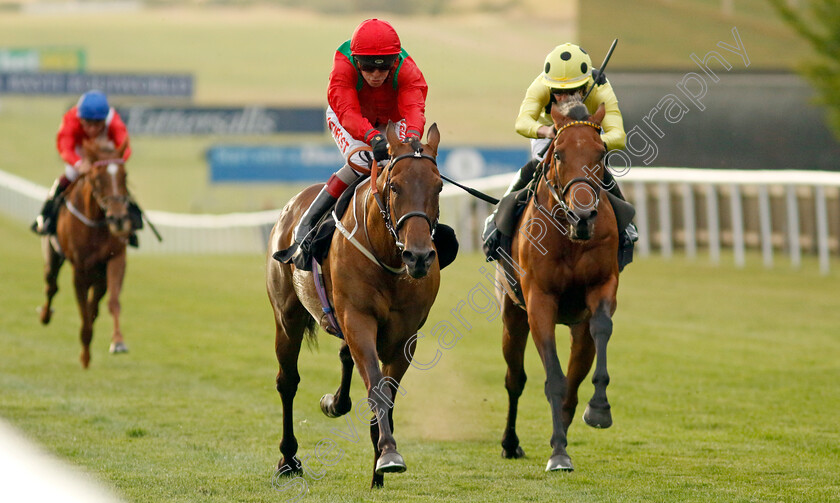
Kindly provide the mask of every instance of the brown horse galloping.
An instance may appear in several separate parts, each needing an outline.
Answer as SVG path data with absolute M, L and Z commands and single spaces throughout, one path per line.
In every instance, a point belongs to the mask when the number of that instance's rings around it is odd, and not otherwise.
M 92 169 L 66 190 L 65 202 L 59 210 L 56 236 L 43 236 L 42 244 L 45 260 L 46 302 L 39 313 L 42 324 L 49 324 L 52 315 L 51 302 L 58 289 L 57 276 L 66 257 L 73 266 L 76 297 L 82 321 L 80 337 L 82 345 L 80 359 L 84 369 L 89 366 L 93 324 L 98 315 L 99 303 L 106 291 L 110 292 L 108 307 L 114 322 L 110 353 L 127 352 L 119 326 L 120 305 L 119 298 L 126 266 L 126 242 L 132 230 L 127 207 L 129 199 L 126 183 L 126 172 L 122 158 L 127 142 L 116 151 L 99 147 L 95 141 L 84 140 L 82 157 L 91 162 Z
M 429 128 L 426 145 L 416 140 L 401 144 L 392 123 L 386 130 L 392 161 L 377 178 L 375 165 L 370 182 L 357 187 L 349 208 L 341 221 L 322 269 L 327 295 L 335 309 L 335 316 L 344 334 L 344 341 L 339 353 L 342 366 L 341 382 L 336 394 L 326 394 L 321 400 L 322 411 L 329 417 L 338 417 L 349 412 L 352 406 L 349 390 L 355 362 L 366 386 L 368 399 L 361 406 L 374 414 L 369 431 L 375 453 L 372 487 L 384 485 L 384 473 L 405 472 L 406 465 L 397 448 L 393 434 L 392 414 L 396 392 L 405 393 L 398 385 L 411 362 L 414 346 L 407 343 L 425 322 L 439 288 L 439 262 L 432 238 L 437 222 L 442 181 L 435 160 L 440 137 L 436 124 Z M 329 331 L 313 281 L 313 274 L 274 260 L 272 254 L 289 246 L 295 225 L 321 187 L 311 186 L 296 196 L 284 209 L 270 235 L 267 263 L 267 292 L 274 311 L 276 328 L 275 349 L 280 368 L 275 382 L 283 404 L 283 436 L 280 443 L 281 458 L 277 469 L 290 474 L 301 473 L 301 463 L 295 458 L 298 446 L 293 427 L 293 402 L 300 380 L 297 364 L 304 333 L 313 334 L 316 319 Z
M 502 442 L 504 458 L 518 458 L 524 456 L 515 429 L 518 401 L 526 381 L 522 359 L 530 330 L 546 373 L 545 392 L 551 410 L 553 430 L 550 443 L 553 449 L 545 471 L 573 470 L 571 459 L 566 451 L 568 428 L 572 421 L 578 401 L 578 388 L 598 356 L 592 380 L 596 389 L 583 416 L 585 423 L 597 428 L 607 428 L 613 423 L 605 390 L 609 381 L 606 356 L 607 343 L 612 333 L 612 316 L 615 310 L 618 281 L 617 249 L 618 245 L 617 225 L 612 207 L 600 185 L 603 178 L 605 147 L 600 137 L 600 124 L 605 115 L 603 103 L 592 117 L 580 101 L 553 107 L 552 116 L 557 130 L 551 160 L 518 224 L 519 231 L 513 239 L 511 256 L 520 275 L 519 281 L 526 310 L 517 306 L 518 302 L 508 292 L 502 299 L 503 329 L 503 352 L 508 367 L 505 383 L 509 398 L 509 410 Z M 559 363 L 555 341 L 555 324 L 569 325 L 571 333 L 571 349 L 567 379 Z M 498 273 L 496 278 L 504 285 L 504 273 Z

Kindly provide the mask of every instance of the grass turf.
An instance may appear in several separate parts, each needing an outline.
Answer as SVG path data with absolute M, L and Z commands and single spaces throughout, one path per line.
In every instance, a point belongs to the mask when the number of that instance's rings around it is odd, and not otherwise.
M 525 358 L 530 379 L 521 402 L 518 430 L 527 458 L 510 462 L 499 457 L 506 407 L 499 320 L 481 307 L 480 296 L 461 310 L 471 327 L 431 370 L 409 370 L 395 411 L 396 437 L 410 471 L 386 477 L 385 490 L 368 490 L 373 455 L 366 431 L 354 414 L 332 420 L 321 414 L 317 399 L 339 383 L 338 341 L 322 333 L 317 347 L 300 353 L 301 386 L 297 396 L 295 421 L 301 457 L 312 456 L 319 440 L 333 440 L 341 455 L 331 467 L 309 459 L 308 501 L 831 501 L 840 490 L 836 476 L 840 439 L 834 423 L 840 409 L 833 383 L 840 379 L 836 274 L 821 278 L 810 261 L 802 271 L 743 269 L 677 260 L 646 259 L 633 263 L 622 277 L 614 333 L 609 347 L 610 395 L 615 423 L 610 430 L 593 430 L 581 422 L 582 404 L 569 433 L 569 451 L 577 468 L 572 474 L 547 474 L 542 470 L 549 455 L 550 417 L 542 390 L 543 371 L 531 344 Z M 131 352 L 126 355 L 107 355 L 111 317 L 104 311 L 95 326 L 92 367 L 83 372 L 78 362 L 78 317 L 72 298 L 69 267 L 63 272 L 52 325 L 39 326 L 34 308 L 43 301 L 38 242 L 23 226 L 0 218 L 2 276 L 0 344 L 0 414 L 52 452 L 93 473 L 130 501 L 284 501 L 295 496 L 292 485 L 278 491 L 272 482 L 281 425 L 281 405 L 274 387 L 273 322 L 263 286 L 262 256 L 129 256 L 121 325 Z M 430 329 L 437 321 L 454 321 L 451 311 L 480 284 L 487 284 L 479 256 L 464 256 L 443 272 L 442 289 L 417 352 L 418 361 L 430 361 L 437 349 Z M 566 328 L 558 327 L 558 344 L 565 369 Z M 593 388 L 587 380 L 580 388 L 581 404 L 588 400 Z M 354 401 L 365 396 L 356 373 L 352 394 Z

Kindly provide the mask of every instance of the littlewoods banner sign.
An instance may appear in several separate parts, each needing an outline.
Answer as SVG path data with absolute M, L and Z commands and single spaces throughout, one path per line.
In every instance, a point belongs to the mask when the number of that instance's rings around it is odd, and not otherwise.
M 323 108 L 274 108 L 252 107 L 239 108 L 235 107 L 151 107 L 135 106 L 117 109 L 127 126 L 130 133 L 134 135 L 267 135 L 279 133 L 323 133 L 325 129 L 325 117 Z

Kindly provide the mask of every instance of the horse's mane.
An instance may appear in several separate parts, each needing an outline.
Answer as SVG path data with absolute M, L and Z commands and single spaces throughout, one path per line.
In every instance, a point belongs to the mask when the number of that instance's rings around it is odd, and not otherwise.
M 573 120 L 587 120 L 590 114 L 588 110 L 582 101 L 580 96 L 575 95 L 555 105 L 561 114 Z

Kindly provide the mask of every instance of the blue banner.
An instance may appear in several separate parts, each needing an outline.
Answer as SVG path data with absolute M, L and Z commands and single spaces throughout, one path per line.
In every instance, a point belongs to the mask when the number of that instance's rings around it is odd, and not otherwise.
M 325 111 L 322 107 L 296 108 L 231 107 L 181 107 L 177 106 L 157 107 L 134 106 L 117 108 L 131 135 L 264 135 L 280 133 L 325 133 Z
M 175 97 L 193 97 L 193 76 L 186 74 L 138 74 L 106 73 L 30 72 L 2 72 L 0 76 L 0 93 L 34 95 L 60 95 L 64 94 L 79 95 L 92 89 L 98 89 L 109 95 Z
M 230 146 L 222 145 L 209 148 L 206 155 L 209 166 L 211 182 L 221 183 L 286 182 L 311 182 L 324 181 L 345 163 L 337 147 L 330 145 L 276 146 Z M 463 180 L 516 171 L 528 161 L 530 153 L 528 145 L 520 148 L 460 147 L 440 150 L 437 160 L 441 173 L 457 180 Z

